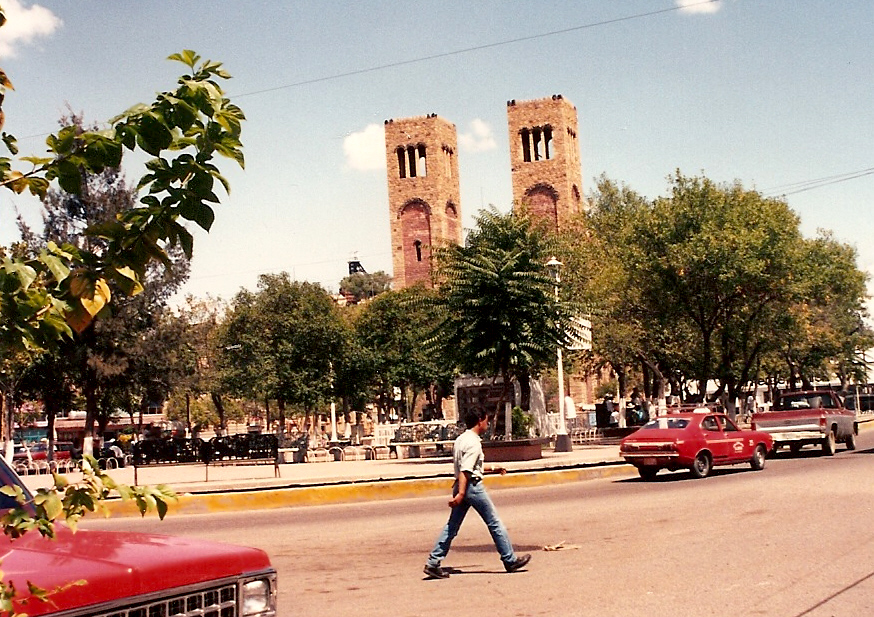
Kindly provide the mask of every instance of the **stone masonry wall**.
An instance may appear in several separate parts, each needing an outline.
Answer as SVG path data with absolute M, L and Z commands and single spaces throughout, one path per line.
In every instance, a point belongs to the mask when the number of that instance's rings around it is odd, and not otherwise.
M 385 121 L 385 138 L 394 281 L 394 289 L 401 289 L 421 281 L 430 286 L 431 278 L 431 248 L 447 243 L 461 244 L 462 238 L 456 126 L 435 114 L 425 116 Z
M 583 209 L 581 165 L 577 135 L 577 114 L 575 106 L 559 94 L 552 97 L 528 101 L 508 101 L 507 108 L 513 195 L 515 206 L 526 207 L 532 215 L 549 220 L 558 228 L 571 216 Z

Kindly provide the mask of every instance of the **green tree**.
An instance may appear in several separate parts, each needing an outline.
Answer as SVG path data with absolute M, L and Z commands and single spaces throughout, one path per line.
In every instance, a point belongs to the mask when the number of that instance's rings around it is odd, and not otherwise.
M 220 364 L 227 389 L 234 394 L 257 400 L 277 400 L 282 425 L 287 404 L 299 406 L 308 414 L 332 399 L 334 378 L 332 363 L 341 356 L 345 330 L 338 308 L 324 289 L 315 284 L 291 281 L 287 273 L 276 275 L 263 275 L 259 278 L 257 294 L 243 289 L 234 299 L 222 328 L 221 340 L 226 351 L 221 357 Z
M 133 296 L 123 294 L 112 280 L 108 286 L 113 298 L 102 312 L 102 318 L 73 334 L 73 340 L 59 345 L 52 361 L 61 365 L 55 372 L 69 371 L 85 396 L 86 434 L 92 436 L 103 433 L 108 422 L 120 412 L 132 417 L 142 407 L 163 402 L 168 395 L 172 368 L 169 361 L 175 350 L 175 342 L 163 337 L 159 324 L 168 299 L 188 277 L 188 260 L 179 247 L 167 247 L 165 264 L 150 263 L 144 270 L 143 292 Z M 83 171 L 79 194 L 51 189 L 43 195 L 44 227 L 38 235 L 19 222 L 21 234 L 31 245 L 34 255 L 47 243 L 74 246 L 91 254 L 101 254 L 107 250 L 106 239 L 88 235 L 87 229 L 111 224 L 136 206 L 136 192 L 127 185 L 119 169 L 107 168 L 96 174 Z M 62 125 L 74 126 L 84 133 L 82 118 L 74 116 L 62 119 Z M 49 420 L 54 406 L 48 404 Z M 84 450 L 90 453 L 90 440 Z
M 175 312 L 165 313 L 161 328 L 169 339 L 175 341 L 172 364 L 174 373 L 173 392 L 167 406 L 167 412 L 170 419 L 183 421 L 189 429 L 212 425 L 221 429 L 225 426 L 224 407 L 220 407 L 221 417 L 213 401 L 214 397 L 221 402 L 222 386 L 218 363 L 221 353 L 219 337 L 219 323 L 225 307 L 221 301 L 210 297 L 199 299 L 188 296 L 184 305 Z
M 431 304 L 439 323 L 429 341 L 462 372 L 502 379 L 503 393 L 498 409 L 509 400 L 513 380 L 517 380 L 524 389 L 530 376 L 552 363 L 558 342 L 565 343 L 570 306 L 564 303 L 556 305 L 554 294 L 554 283 L 545 266 L 552 253 L 545 230 L 533 226 L 530 220 L 523 215 L 502 214 L 492 210 L 480 212 L 464 246 L 448 246 L 437 251 L 437 293 Z
M 616 373 L 621 398 L 630 390 L 630 379 L 639 363 L 645 365 L 656 378 L 655 398 L 663 396 L 668 369 L 661 334 L 664 328 L 656 327 L 641 311 L 628 263 L 630 247 L 636 240 L 636 222 L 647 216 L 652 203 L 629 188 L 603 176 L 598 179 L 595 190 L 589 199 L 590 208 L 581 218 L 573 220 L 558 236 L 562 247 L 557 250 L 565 262 L 563 277 L 564 285 L 577 301 L 588 307 L 594 333 L 592 354 L 576 354 L 576 364 L 587 370 L 599 369 L 607 365 Z
M 688 177 L 676 172 L 670 196 L 656 200 L 647 215 L 637 220 L 628 262 L 631 274 L 631 285 L 647 319 L 645 325 L 657 328 L 674 327 L 663 343 L 683 351 L 686 361 L 678 370 L 695 377 L 700 397 L 704 395 L 708 380 L 717 379 L 720 394 L 726 393 L 729 403 L 741 395 L 741 390 L 753 376 L 756 360 L 773 334 L 775 322 L 797 296 L 796 273 L 801 240 L 798 218 L 782 200 L 763 198 L 758 192 L 745 190 L 739 183 L 720 187 L 706 178 Z
M 409 419 L 419 393 L 423 392 L 436 415 L 442 415 L 441 404 L 452 376 L 452 367 L 443 362 L 436 349 L 428 349 L 423 343 L 436 323 L 428 308 L 427 298 L 434 293 L 419 287 L 384 293 L 363 307 L 355 322 L 355 326 L 362 346 L 369 351 L 372 357 L 376 403 L 385 415 L 392 408 L 395 388 L 401 391 L 402 415 Z
M 867 275 L 857 268 L 857 253 L 855 248 L 838 242 L 831 232 L 821 230 L 816 238 L 803 241 L 796 270 L 796 278 L 800 291 L 797 300 L 782 317 L 784 327 L 776 332 L 775 345 L 771 348 L 781 360 L 777 363 L 771 362 L 771 381 L 784 380 L 794 387 L 810 388 L 813 379 L 829 380 L 835 374 L 841 381 L 842 389 L 846 389 L 850 381 L 865 381 L 864 369 L 859 362 L 858 353 L 874 345 L 874 334 L 866 323 Z
M 97 174 L 120 165 L 123 149 L 140 150 L 155 157 L 146 164 L 147 172 L 137 184 L 141 196 L 139 205 L 126 211 L 110 223 L 88 229 L 88 234 L 105 240 L 105 251 L 95 252 L 69 245 L 48 244 L 35 258 L 23 259 L 6 256 L 0 269 L 1 310 L 0 337 L 6 349 L 50 349 L 73 330 L 83 330 L 110 300 L 109 280 L 114 282 L 125 294 L 134 295 L 141 290 L 146 267 L 153 259 L 167 263 L 167 247 L 180 246 L 189 258 L 193 247 L 193 237 L 183 224 L 187 220 L 208 231 L 214 218 L 215 182 L 230 187 L 212 161 L 218 155 L 230 157 L 243 165 L 243 157 L 239 138 L 244 117 L 240 109 L 225 98 L 217 80 L 229 77 L 218 62 L 205 61 L 189 50 L 169 57 L 187 65 L 192 72 L 181 77 L 176 90 L 160 93 L 152 105 L 137 105 L 113 120 L 110 130 L 85 132 L 71 125 L 48 137 L 48 157 L 0 158 L 0 185 L 15 191 L 44 196 L 54 181 L 65 192 L 80 194 L 83 173 Z M 14 156 L 18 151 L 14 137 L 3 133 L 3 141 Z M 4 74 L 0 74 L 0 85 L 11 87 Z
M 392 277 L 383 271 L 378 271 L 374 273 L 356 272 L 343 278 L 340 283 L 340 289 L 341 293 L 353 295 L 355 303 L 370 299 L 389 290 L 391 286 Z

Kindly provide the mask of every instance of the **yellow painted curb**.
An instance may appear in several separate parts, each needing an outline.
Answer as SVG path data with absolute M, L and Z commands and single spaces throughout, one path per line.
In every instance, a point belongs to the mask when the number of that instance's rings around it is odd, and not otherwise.
M 170 515 L 215 513 L 248 510 L 259 510 L 312 505 L 321 505 L 446 495 L 451 492 L 452 478 L 443 477 L 365 482 L 341 483 L 328 485 L 296 487 L 207 494 L 181 494 L 176 502 L 170 504 Z M 634 468 L 629 465 L 620 464 L 559 470 L 536 470 L 508 474 L 504 476 L 488 476 L 486 480 L 489 487 L 496 489 L 546 486 L 560 483 L 575 482 L 620 475 L 635 475 Z M 111 501 L 106 504 L 111 517 L 140 516 L 132 502 Z

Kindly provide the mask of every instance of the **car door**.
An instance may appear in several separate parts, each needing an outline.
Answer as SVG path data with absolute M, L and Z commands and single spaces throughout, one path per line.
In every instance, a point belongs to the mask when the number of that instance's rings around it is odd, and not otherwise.
M 733 421 L 729 418 L 725 416 L 717 416 L 723 433 L 727 459 L 734 461 L 745 460 L 751 457 L 752 453 L 752 443 L 745 439 L 743 434 Z
M 716 415 L 709 415 L 702 419 L 701 426 L 706 445 L 712 454 L 714 464 L 719 464 L 724 463 L 729 456 L 730 449 L 720 424 Z

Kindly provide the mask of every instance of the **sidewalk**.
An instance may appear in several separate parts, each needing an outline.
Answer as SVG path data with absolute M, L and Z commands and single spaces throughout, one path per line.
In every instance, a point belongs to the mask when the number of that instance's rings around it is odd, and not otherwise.
M 200 513 L 232 510 L 270 508 L 327 503 L 336 503 L 448 494 L 452 483 L 453 471 L 450 457 L 279 464 L 280 477 L 274 477 L 274 465 L 222 466 L 188 465 L 170 465 L 138 468 L 136 474 L 139 485 L 170 485 L 179 496 L 179 501 L 170 507 L 173 513 Z M 576 444 L 572 452 L 559 453 L 544 450 L 542 459 L 501 463 L 508 471 L 506 476 L 489 475 L 486 480 L 490 488 L 533 486 L 580 480 L 619 473 L 633 475 L 633 468 L 623 462 L 618 452 L 618 445 Z M 109 475 L 119 483 L 134 484 L 134 468 L 109 470 Z M 48 486 L 52 480 L 50 475 L 23 476 L 24 483 L 32 489 Z M 113 516 L 138 515 L 129 504 L 113 503 L 109 505 Z M 81 478 L 81 473 L 67 474 L 71 482 Z

